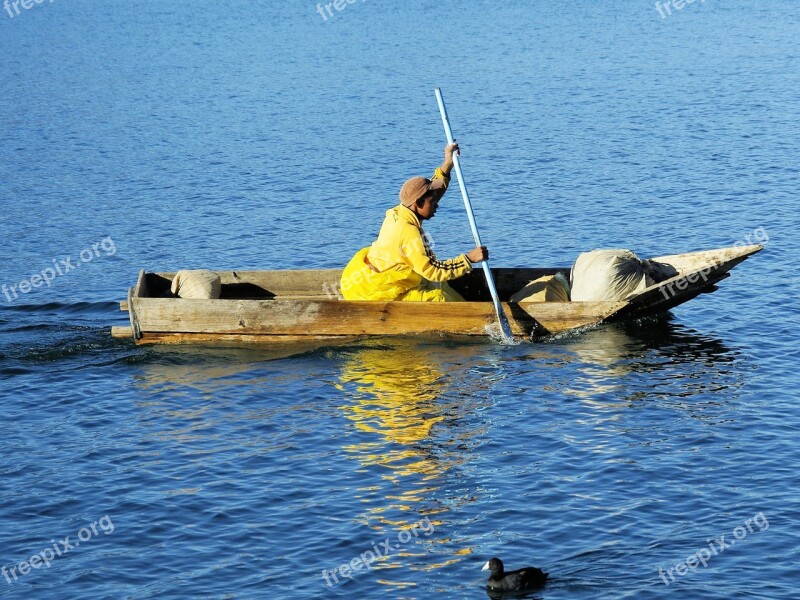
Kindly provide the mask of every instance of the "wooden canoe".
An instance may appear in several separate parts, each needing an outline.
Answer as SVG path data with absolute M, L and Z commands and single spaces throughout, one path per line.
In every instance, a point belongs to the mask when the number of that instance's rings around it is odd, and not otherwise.
M 136 285 L 129 290 L 127 302 L 121 302 L 121 309 L 129 312 L 131 327 L 113 327 L 114 337 L 132 337 L 137 344 L 162 343 L 259 344 L 341 341 L 369 336 L 423 335 L 444 336 L 493 336 L 498 332 L 494 310 L 480 269 L 451 283 L 468 301 L 461 303 L 359 302 L 340 300 L 337 293 L 341 270 L 219 271 L 222 281 L 222 298 L 213 300 L 190 300 L 169 298 L 169 289 L 174 273 L 140 273 Z M 718 282 L 727 277 L 732 268 L 763 248 L 760 244 L 657 257 L 652 260 L 668 267 L 669 277 L 634 296 L 620 302 L 577 302 L 507 303 L 508 298 L 531 280 L 570 268 L 493 268 L 496 285 L 515 337 L 533 339 L 614 320 L 641 316 L 667 310 L 701 294 L 716 290 Z

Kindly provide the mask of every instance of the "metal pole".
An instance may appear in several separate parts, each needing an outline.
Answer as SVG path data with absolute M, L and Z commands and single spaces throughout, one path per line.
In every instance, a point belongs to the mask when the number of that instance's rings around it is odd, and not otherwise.
M 487 261 L 483 261 L 482 266 L 503 336 L 506 341 L 512 341 L 513 338 L 508 320 L 500 302 L 489 266 Z M 482 246 L 469 197 L 457 153 L 453 153 L 454 167 L 476 246 Z M 448 144 L 453 144 L 454 140 L 440 88 L 436 87 L 435 92 Z

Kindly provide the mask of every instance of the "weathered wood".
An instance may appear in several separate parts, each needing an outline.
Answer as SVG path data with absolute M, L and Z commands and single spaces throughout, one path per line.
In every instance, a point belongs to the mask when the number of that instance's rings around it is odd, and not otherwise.
M 130 324 L 134 340 L 141 338 L 141 330 L 136 309 L 134 302 L 134 298 L 144 298 L 147 294 L 148 290 L 145 271 L 141 269 L 139 275 L 135 288 L 129 289 L 127 301 L 129 312 Z
M 673 266 L 679 273 L 664 281 L 655 284 L 628 300 L 628 306 L 615 315 L 614 319 L 624 318 L 671 309 L 703 293 L 709 293 L 717 289 L 716 284 L 729 276 L 729 271 L 735 266 L 764 248 L 759 245 L 752 245 L 654 258 L 652 260 Z
M 146 272 L 140 269 L 136 284 L 133 291 L 133 295 L 136 297 L 146 297 L 150 295 L 148 289 Z
M 267 299 L 276 298 L 339 299 L 339 285 L 342 271 L 338 269 L 319 270 L 232 271 L 216 271 L 220 275 L 222 286 L 222 297 L 229 299 Z M 503 268 L 491 269 L 501 298 L 506 299 L 530 281 L 545 275 L 563 271 L 569 272 L 569 267 L 560 269 L 554 268 Z M 481 271 L 476 269 L 471 273 L 452 282 L 452 286 L 469 300 L 480 301 L 491 300 Z M 146 294 L 151 297 L 167 297 L 166 291 L 176 273 L 172 272 L 148 273 L 150 286 L 160 293 Z
M 246 334 L 215 334 L 193 333 L 146 333 L 135 343 L 139 345 L 162 344 L 205 344 L 239 346 L 262 345 L 268 346 L 279 345 L 292 345 L 296 350 L 301 346 L 309 349 L 352 342 L 357 340 L 359 336 L 327 336 L 305 335 L 268 335 Z
M 285 297 L 301 298 L 305 297 L 335 299 L 341 275 L 341 270 L 331 269 L 325 270 L 243 271 L 216 271 L 220 276 L 223 289 L 223 298 L 228 291 L 230 297 L 241 297 L 262 298 Z M 176 273 L 172 272 L 155 273 L 155 275 L 169 282 L 173 279 Z M 229 292 L 243 292 L 238 294 L 234 294 Z
M 538 303 L 511 303 L 505 304 L 506 312 L 513 317 L 514 321 L 519 322 L 523 320 L 522 312 L 536 323 L 531 329 L 531 333 L 535 336 L 555 334 L 570 330 L 598 324 L 606 321 L 626 306 L 627 302 L 548 302 Z
M 128 312 L 129 310 L 129 304 L 126 299 L 125 301 L 120 301 L 119 306 L 120 311 L 124 312 Z
M 752 255 L 764 249 L 763 245 L 749 245 L 694 252 L 656 257 L 651 260 L 673 266 L 678 272 L 678 277 L 693 272 L 712 267 L 715 272 L 728 271 Z
M 409 335 L 433 332 L 461 335 L 487 336 L 496 320 L 492 304 L 480 302 L 447 303 L 373 302 L 345 302 L 322 300 L 193 300 L 142 298 L 135 300 L 135 308 L 143 333 L 262 334 L 285 335 Z M 623 307 L 625 303 L 578 302 L 574 303 L 530 303 L 525 305 L 507 304 L 503 306 L 511 317 L 513 335 L 524 336 L 554 333 L 599 322 Z M 537 331 L 537 322 L 542 326 Z
M 206 300 L 152 299 L 138 299 L 136 309 L 147 332 L 279 334 L 286 335 L 405 335 L 440 329 L 470 335 L 485 335 L 485 327 L 493 321 L 493 308 L 483 303 L 459 303 L 446 312 L 443 304 L 436 306 L 430 303 L 372 302 L 342 302 L 330 300 Z
M 140 273 L 136 287 L 130 290 L 128 301 L 120 304 L 131 314 L 130 332 L 140 344 L 157 343 L 197 343 L 254 344 L 295 343 L 300 341 L 333 342 L 367 336 L 426 336 L 471 337 L 492 335 L 497 327 L 493 305 L 486 300 L 460 303 L 367 302 L 344 302 L 335 297 L 340 270 L 307 270 L 303 271 L 250 271 L 222 272 L 223 300 L 185 300 L 166 297 L 173 273 Z M 625 317 L 668 309 L 700 294 L 714 290 L 731 268 L 763 248 L 757 245 L 665 256 L 652 259 L 672 266 L 676 275 L 623 302 L 505 303 L 513 335 L 524 338 L 558 333 Z M 494 269 L 495 279 L 502 296 L 518 290 L 531 280 L 563 269 Z M 469 299 L 489 299 L 478 283 L 479 271 L 454 282 L 454 286 Z M 123 328 L 114 328 L 120 335 Z
M 695 272 L 682 276 L 675 277 L 647 289 L 628 301 L 625 307 L 613 316 L 613 320 L 655 313 L 668 310 L 686 302 L 701 294 L 713 292 L 717 289 L 716 283 L 730 276 L 726 271 L 701 277 L 702 273 Z
M 128 326 L 111 326 L 111 333 L 112 337 L 117 338 L 131 338 L 133 334 L 132 328 Z

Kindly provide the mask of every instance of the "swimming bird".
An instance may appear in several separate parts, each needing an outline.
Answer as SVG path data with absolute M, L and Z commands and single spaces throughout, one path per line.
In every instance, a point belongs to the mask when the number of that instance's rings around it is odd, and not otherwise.
M 481 571 L 491 571 L 488 581 L 488 585 L 491 591 L 522 591 L 536 589 L 544 586 L 549 574 L 536 567 L 528 567 L 505 573 L 503 564 L 500 559 L 495 557 L 486 562 Z

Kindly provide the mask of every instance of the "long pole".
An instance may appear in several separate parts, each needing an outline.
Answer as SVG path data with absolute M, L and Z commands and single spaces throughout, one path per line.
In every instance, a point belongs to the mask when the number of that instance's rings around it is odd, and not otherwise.
M 507 342 L 513 339 L 510 326 L 499 299 L 490 269 L 487 261 L 483 261 L 482 266 L 503 336 Z M 453 153 L 454 167 L 476 246 L 482 246 L 467 189 L 460 165 L 460 161 L 457 153 Z M 453 144 L 454 140 L 440 88 L 436 87 L 435 92 L 448 144 Z

